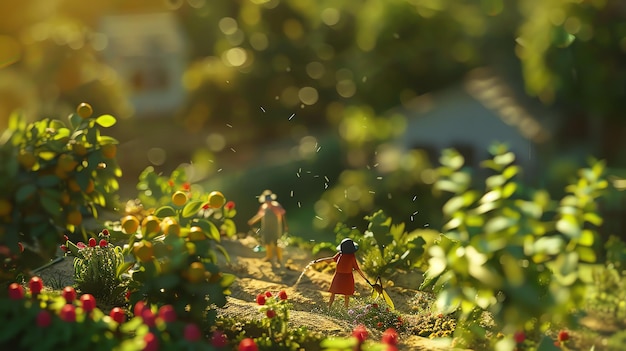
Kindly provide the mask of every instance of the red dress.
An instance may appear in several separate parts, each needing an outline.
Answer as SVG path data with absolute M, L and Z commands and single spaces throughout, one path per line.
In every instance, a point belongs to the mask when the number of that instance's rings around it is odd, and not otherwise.
M 337 294 L 348 295 L 353 295 L 355 290 L 355 283 L 353 273 L 353 269 L 359 269 L 356 259 L 355 254 L 338 253 L 332 258 L 337 264 L 336 271 L 329 289 L 329 292 Z

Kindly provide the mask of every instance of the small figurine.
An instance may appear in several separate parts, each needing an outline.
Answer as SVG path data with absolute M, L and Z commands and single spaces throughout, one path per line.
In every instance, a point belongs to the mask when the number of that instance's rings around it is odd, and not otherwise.
M 277 244 L 278 240 L 288 229 L 285 215 L 286 211 L 276 200 L 276 195 L 269 190 L 265 190 L 258 199 L 262 203 L 256 215 L 251 218 L 247 223 L 251 226 L 261 220 L 260 235 L 262 242 L 265 246 L 266 252 L 265 261 L 271 261 L 275 254 L 278 263 L 282 268 L 282 250 Z
M 345 296 L 344 304 L 346 308 L 349 306 L 349 300 L 350 296 L 354 295 L 355 287 L 355 283 L 353 274 L 353 270 L 356 270 L 369 284 L 368 280 L 359 268 L 356 258 L 355 253 L 358 249 L 358 244 L 348 238 L 344 238 L 337 247 L 338 253 L 331 257 L 322 258 L 314 260 L 314 263 L 326 261 L 335 261 L 337 264 L 335 273 L 329 291 L 331 293 L 329 301 L 329 309 L 331 308 L 337 294 L 341 294 Z

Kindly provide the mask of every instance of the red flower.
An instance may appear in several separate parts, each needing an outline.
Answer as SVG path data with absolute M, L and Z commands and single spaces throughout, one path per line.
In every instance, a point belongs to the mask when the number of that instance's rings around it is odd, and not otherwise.
M 383 332 L 381 342 L 391 345 L 397 345 L 398 343 L 398 334 L 394 328 L 388 328 Z
M 256 298 L 256 301 L 258 305 L 265 305 L 266 301 L 266 299 L 265 295 L 262 294 L 258 294 Z
M 83 242 L 77 242 L 76 245 L 79 249 L 83 249 L 87 247 Z
M 287 293 L 283 290 L 282 290 L 278 293 L 278 297 L 282 300 L 286 300 L 288 298 Z
M 270 309 L 266 311 L 266 316 L 271 319 L 272 318 L 276 316 L 276 312 L 274 310 Z
M 52 320 L 50 313 L 49 314 L 47 310 L 42 310 L 37 314 L 36 318 L 36 322 L 37 326 L 44 328 L 50 325 Z
M 382 322 L 378 322 L 377 324 L 377 328 L 382 328 L 383 327 L 383 323 Z
M 235 207 L 235 202 L 233 201 L 228 201 L 224 206 L 225 209 L 230 210 L 234 209 Z
M 198 326 L 195 324 L 190 323 L 185 326 L 184 331 L 184 338 L 189 341 L 196 341 L 201 339 L 202 335 L 202 334 Z
M 170 179 L 169 181 L 168 179 L 168 184 L 171 188 L 172 187 L 175 185 L 174 181 Z
M 368 335 L 368 334 L 367 330 L 364 325 L 358 325 L 358 326 L 354 328 L 352 332 L 352 336 L 357 338 L 357 339 L 360 345 L 362 343 L 367 339 Z
M 90 238 L 88 242 L 90 248 L 91 247 L 95 247 L 97 244 L 96 239 L 94 238 Z
M 65 321 L 68 322 L 75 322 L 76 320 L 76 315 L 75 306 L 72 304 L 66 304 L 61 308 L 60 313 L 60 318 Z
M 83 294 L 80 298 L 81 304 L 84 311 L 88 313 L 92 311 L 96 308 L 96 300 L 93 295 L 89 294 Z
M 266 297 L 272 297 L 272 293 L 268 291 L 266 291 L 265 294 Z
M 150 332 L 143 336 L 145 337 L 144 338 L 145 346 L 144 345 L 143 351 L 157 351 L 159 348 L 159 342 L 157 337 L 151 332 Z
M 120 324 L 125 322 L 126 317 L 123 309 L 119 307 L 114 307 L 110 312 L 110 317 L 115 321 Z
M 182 189 L 186 191 L 189 191 L 190 189 L 190 183 L 188 182 L 186 182 L 182 184 Z
M 524 332 L 523 331 L 519 331 L 514 334 L 514 339 L 516 343 L 520 344 L 524 342 L 526 337 Z
M 238 351 L 258 351 L 258 348 L 253 338 L 246 338 L 242 340 L 241 341 L 238 346 Z
M 379 305 L 375 303 L 371 305 L 373 309 L 374 308 L 376 309 L 379 308 Z
M 177 318 L 176 313 L 173 306 L 171 305 L 164 305 L 159 308 L 159 309 L 158 313 L 160 318 L 166 322 L 169 323 L 176 321 Z
M 29 285 L 30 291 L 32 295 L 36 295 L 40 293 L 43 288 L 43 282 L 41 278 L 37 277 L 32 277 L 29 282 Z
M 110 231 L 109 233 L 108 229 L 103 229 L 102 233 L 101 231 L 102 235 L 107 236 L 111 235 L 110 234 Z
M 68 252 L 68 250 L 67 246 L 63 244 L 64 245 L 60 245 L 61 250 L 64 252 Z
M 63 235 L 64 240 L 67 241 L 69 240 L 69 237 L 67 235 Z
M 62 291 L 62 296 L 66 301 L 66 303 L 71 304 L 76 298 L 76 292 L 74 288 L 70 286 L 66 286 Z
M 570 337 L 568 331 L 564 330 L 561 330 L 558 334 L 558 340 L 559 342 L 563 342 L 569 340 Z
M 13 300 L 21 300 L 24 296 L 24 289 L 20 284 L 16 283 L 13 283 L 9 285 L 8 294 L 9 294 L 9 298 Z
M 100 248 L 105 248 L 109 245 L 108 244 L 107 240 L 103 239 L 101 239 L 98 244 Z
M 208 203 L 206 205 L 205 203 L 202 207 L 203 210 L 208 210 L 210 207 Z
M 219 330 L 215 330 L 212 335 L 211 341 L 211 345 L 215 347 L 220 348 L 224 347 L 228 345 L 228 341 L 227 337 L 223 332 Z

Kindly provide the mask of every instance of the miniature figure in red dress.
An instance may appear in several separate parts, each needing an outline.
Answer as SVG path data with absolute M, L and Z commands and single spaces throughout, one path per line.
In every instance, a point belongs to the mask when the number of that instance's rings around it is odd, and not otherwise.
M 367 282 L 367 279 L 362 272 L 359 267 L 354 253 L 358 250 L 358 245 L 352 240 L 348 238 L 342 240 L 341 244 L 337 248 L 338 253 L 331 257 L 324 258 L 313 260 L 314 263 L 326 261 L 334 261 L 337 263 L 335 275 L 334 276 L 329 291 L 331 293 L 329 303 L 329 310 L 335 300 L 335 294 L 339 294 L 344 295 L 345 299 L 344 304 L 346 308 L 349 306 L 349 300 L 350 296 L 354 295 L 355 287 L 355 283 L 353 274 L 353 270 L 356 270 Z

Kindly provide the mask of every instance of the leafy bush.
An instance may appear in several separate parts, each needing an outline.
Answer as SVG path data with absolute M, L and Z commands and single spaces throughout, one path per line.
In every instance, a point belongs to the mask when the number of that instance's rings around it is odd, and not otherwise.
M 174 307 L 180 318 L 192 321 L 207 329 L 215 323 L 218 308 L 226 305 L 226 296 L 231 293 L 228 288 L 235 280 L 235 276 L 221 272 L 218 263 L 217 251 L 229 261 L 228 253 L 220 244 L 222 233 L 226 235 L 236 229 L 232 218 L 236 215 L 235 203 L 227 201 L 219 191 L 213 191 L 207 194 L 185 182 L 182 174 L 177 170 L 168 178 L 154 174 L 153 170 L 146 170 L 142 175 L 138 186 L 145 195 L 155 194 L 155 201 L 147 203 L 161 207 L 155 208 L 144 208 L 142 201 L 148 201 L 148 197 L 134 202 L 126 207 L 127 212 L 119 223 L 111 223 L 111 230 L 120 231 L 130 236 L 123 253 L 131 255 L 134 259 L 126 263 L 122 270 L 130 269 L 131 279 L 129 283 L 132 304 L 142 301 L 159 306 L 170 304 Z
M 538 321 L 530 326 L 542 331 L 551 323 L 564 323 L 571 315 L 571 311 L 581 306 L 587 289 L 578 270 L 583 264 L 596 262 L 596 255 L 593 246 L 597 233 L 595 228 L 602 223 L 595 201 L 608 185 L 603 178 L 604 163 L 596 161 L 589 167 L 580 170 L 576 181 L 566 187 L 566 195 L 557 203 L 553 203 L 546 191 L 526 189 L 515 179 L 521 168 L 514 163 L 516 156 L 501 145 L 495 145 L 491 150 L 493 157 L 483 162 L 483 166 L 494 172 L 485 179 L 485 191 L 471 189 L 471 177 L 460 154 L 453 150 L 446 150 L 440 160 L 442 164 L 438 171 L 439 178 L 435 184 L 436 189 L 451 193 L 452 197 L 444 204 L 443 211 L 447 219 L 437 244 L 429 249 L 430 263 L 422 288 L 432 287 L 437 294 L 438 307 L 446 314 L 458 310 L 459 318 L 455 335 L 467 342 L 484 337 L 486 331 L 475 322 L 483 311 L 490 311 L 505 334 L 512 335 L 515 330 L 527 328 L 529 321 Z M 504 338 L 502 343 L 512 343 L 512 338 Z
M 75 113 L 69 114 L 69 127 L 61 120 L 47 118 L 28 124 L 20 114 L 14 114 L 10 117 L 8 129 L 3 132 L 0 141 L 0 255 L 5 265 L 0 280 L 11 280 L 17 272 L 34 268 L 50 259 L 63 239 L 64 232 L 85 232 L 82 227 L 83 217 L 88 216 L 98 217 L 100 210 L 113 207 L 118 186 L 117 178 L 122 175 L 116 161 L 116 139 L 101 134 L 100 127 L 105 128 L 116 124 L 116 119 L 108 114 L 93 118 L 89 104 L 81 104 Z

